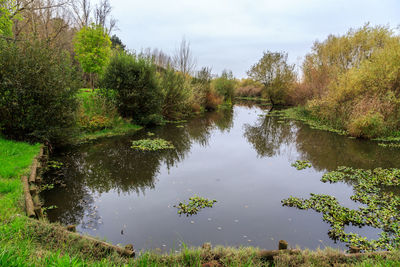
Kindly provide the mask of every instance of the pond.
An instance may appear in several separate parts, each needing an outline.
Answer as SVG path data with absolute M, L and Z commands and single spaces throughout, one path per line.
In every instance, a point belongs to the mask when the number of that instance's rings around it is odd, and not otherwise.
M 320 181 L 322 174 L 343 165 L 356 168 L 397 167 L 400 162 L 400 154 L 394 150 L 378 146 L 377 142 L 353 139 L 324 131 L 315 130 L 299 122 L 268 116 L 269 108 L 250 104 L 238 104 L 232 109 L 207 114 L 184 123 L 167 125 L 149 129 L 144 129 L 132 135 L 99 140 L 94 143 L 64 148 L 53 153 L 51 160 L 62 162 L 61 168 L 49 172 L 45 179 L 55 187 L 43 191 L 41 195 L 46 207 L 57 206 L 47 211 L 49 221 L 76 225 L 79 232 L 102 238 L 115 244 L 134 244 L 136 249 L 160 249 L 164 251 L 179 250 L 183 242 L 190 246 L 200 246 L 207 241 L 215 245 L 244 246 L 256 246 L 266 249 L 276 249 L 278 240 L 283 239 L 293 246 L 313 249 L 327 246 L 345 248 L 345 243 L 336 243 L 328 237 L 329 225 L 322 221 L 322 215 L 312 210 L 306 211 L 282 206 L 281 200 L 291 196 L 308 198 L 310 193 L 333 194 L 345 207 L 356 208 L 358 204 L 349 199 L 353 192 L 351 183 L 324 184 Z M 195 195 L 218 200 L 212 208 L 206 208 L 192 216 L 179 215 L 174 205 Z M 156 152 L 142 152 L 131 149 L 132 140 L 147 138 L 149 132 L 154 133 L 154 138 L 161 138 L 172 142 L 176 149 Z M 380 231 L 370 227 L 347 227 L 352 231 L 370 238 L 376 238 Z M 297 160 L 308 160 L 313 165 L 310 169 L 298 170 L 290 165 Z

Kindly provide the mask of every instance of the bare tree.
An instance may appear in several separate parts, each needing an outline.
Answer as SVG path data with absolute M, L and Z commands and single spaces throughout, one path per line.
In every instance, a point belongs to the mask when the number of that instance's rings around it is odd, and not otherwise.
M 175 68 L 180 71 L 185 75 L 190 74 L 193 72 L 196 66 L 196 61 L 192 54 L 192 52 L 190 48 L 190 42 L 186 41 L 185 37 L 184 36 L 178 49 L 177 49 L 173 58 Z
M 91 17 L 90 17 L 92 9 L 91 5 L 90 0 L 72 0 L 71 3 L 72 9 L 74 13 L 75 17 L 75 24 L 76 22 L 78 28 L 87 27 L 91 22 Z
M 116 21 L 117 20 L 110 16 L 111 14 L 112 8 L 110 4 L 109 0 L 102 0 L 96 7 L 94 11 L 95 21 L 96 25 L 100 25 L 108 32 L 106 33 L 110 35 L 112 31 L 116 26 Z

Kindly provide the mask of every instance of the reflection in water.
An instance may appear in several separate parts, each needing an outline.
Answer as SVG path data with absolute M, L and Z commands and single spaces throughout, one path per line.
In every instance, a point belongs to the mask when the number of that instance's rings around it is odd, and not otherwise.
M 356 168 L 362 168 L 366 169 L 373 168 L 377 166 L 385 168 L 396 167 L 396 163 L 400 162 L 400 154 L 392 150 L 378 146 L 376 142 L 365 140 L 355 139 L 338 135 L 327 131 L 314 130 L 300 122 L 290 121 L 283 121 L 280 117 L 270 116 L 263 116 L 259 118 L 255 124 L 246 124 L 244 136 L 253 146 L 260 157 L 271 157 L 279 154 L 284 146 L 294 142 L 301 159 L 310 161 L 315 169 L 322 171 L 330 171 L 334 170 L 339 166 L 350 166 Z
M 42 192 L 42 197 L 46 206 L 57 205 L 57 209 L 48 211 L 49 220 L 68 224 L 77 224 L 79 231 L 105 238 L 114 243 L 134 243 L 137 248 L 153 248 L 157 247 L 176 248 L 177 242 L 181 240 L 190 245 L 200 245 L 205 242 L 227 245 L 253 245 L 273 250 L 276 246 L 276 240 L 285 239 L 291 244 L 315 249 L 318 245 L 337 246 L 326 234 L 330 227 L 321 220 L 320 214 L 312 212 L 301 212 L 281 206 L 281 200 L 289 196 L 308 197 L 310 192 L 335 195 L 342 204 L 354 208 L 354 203 L 348 198 L 352 193 L 351 181 L 334 185 L 322 184 L 320 180 L 322 172 L 333 170 L 342 165 L 358 168 L 395 167 L 400 163 L 400 155 L 393 150 L 380 147 L 374 142 L 351 139 L 328 132 L 311 129 L 301 123 L 268 116 L 268 106 L 261 108 L 245 102 L 230 109 L 226 109 L 189 120 L 179 128 L 174 124 L 143 130 L 133 135 L 100 140 L 96 143 L 66 148 L 55 153 L 51 159 L 63 162 L 62 175 L 49 172 L 46 178 L 49 182 L 63 180 L 54 189 Z M 218 200 L 217 205 L 189 218 L 179 217 L 172 206 L 195 195 Z M 130 148 L 131 141 L 146 138 L 149 131 L 156 137 L 171 141 L 176 149 L 156 152 L 139 152 Z M 309 160 L 314 168 L 298 171 L 289 165 L 298 159 Z M 363 230 L 365 235 L 376 235 L 373 230 Z
M 64 163 L 62 174 L 48 173 L 48 182 L 52 183 L 62 178 L 66 188 L 57 188 L 50 194 L 44 194 L 47 203 L 63 208 L 49 212 L 49 219 L 53 221 L 57 220 L 65 224 L 79 224 L 86 215 L 90 215 L 88 225 L 95 228 L 96 224 L 92 221 L 98 217 L 96 211 L 97 207 L 93 203 L 93 193 L 100 194 L 115 190 L 118 194 L 135 192 L 144 195 L 146 190 L 155 188 L 156 177 L 162 164 L 166 165 L 168 169 L 175 167 L 186 157 L 193 143 L 197 143 L 203 146 L 207 146 L 211 131 L 216 128 L 227 132 L 233 124 L 233 112 L 230 108 L 219 112 L 210 113 L 203 117 L 191 120 L 185 127 L 178 127 L 174 124 L 170 124 L 161 128 L 148 129 L 158 137 L 172 142 L 175 149 L 151 152 L 138 152 L 126 144 L 132 140 L 148 138 L 147 131 L 144 130 L 132 137 L 114 138 L 93 144 L 87 144 L 61 153 L 54 158 Z

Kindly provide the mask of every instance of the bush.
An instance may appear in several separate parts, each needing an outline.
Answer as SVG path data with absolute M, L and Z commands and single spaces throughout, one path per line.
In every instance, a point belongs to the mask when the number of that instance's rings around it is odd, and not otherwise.
M 368 24 L 358 29 L 351 29 L 344 35 L 340 36 L 330 35 L 325 41 L 321 42 L 316 41 L 312 48 L 312 52 L 307 55 L 302 67 L 303 73 L 303 85 L 300 91 L 294 99 L 298 99 L 300 104 L 306 100 L 323 97 L 330 89 L 330 86 L 338 81 L 338 78 L 352 68 L 357 69 L 364 60 L 368 60 L 375 51 L 384 48 L 393 38 L 393 32 L 387 27 L 381 26 L 371 27 Z
M 163 91 L 164 99 L 162 110 L 162 114 L 169 119 L 180 119 L 185 115 L 190 112 L 190 103 L 191 89 L 187 80 L 181 73 L 175 72 L 173 68 L 168 68 L 165 72 L 161 74 L 161 86 Z
M 379 113 L 375 112 L 369 112 L 369 113 L 359 117 L 350 122 L 349 127 L 349 133 L 353 136 L 357 137 L 372 138 L 380 136 L 386 131 L 385 128 L 383 115 Z
M 238 84 L 235 90 L 235 96 L 244 97 L 262 97 L 263 86 L 262 84 L 251 79 L 242 79 Z
M 157 79 L 156 67 L 150 61 L 125 52 L 118 52 L 113 55 L 109 64 L 106 69 L 101 83 L 104 88 L 115 90 L 116 94 L 115 99 L 119 112 L 123 117 L 130 118 L 141 124 L 151 124 L 158 123 L 162 118 L 161 114 L 163 102 L 163 97 L 162 90 Z
M 0 41 L 0 126 L 2 133 L 11 138 L 54 143 L 60 142 L 69 136 L 75 123 L 75 110 L 77 105 L 75 96 L 78 87 L 76 72 L 72 67 L 69 55 L 58 50 L 49 47 L 45 44 L 37 42 L 32 44 L 28 43 L 18 44 L 4 41 Z
M 217 94 L 223 98 L 223 101 L 231 103 L 233 99 L 235 90 L 236 82 L 231 71 L 224 70 L 221 76 L 215 79 L 214 79 L 212 84 L 214 89 Z

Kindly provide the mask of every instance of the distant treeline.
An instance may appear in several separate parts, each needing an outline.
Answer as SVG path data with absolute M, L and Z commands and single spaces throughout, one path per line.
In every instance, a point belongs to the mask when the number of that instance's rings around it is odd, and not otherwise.
M 252 89 L 261 87 L 248 85 L 239 87 L 236 92 L 239 95 L 247 95 L 251 96 L 265 94 L 269 97 L 272 103 L 288 105 L 303 105 L 303 116 L 318 120 L 335 128 L 347 131 L 353 136 L 369 138 L 398 135 L 400 134 L 400 37 L 395 31 L 386 26 L 371 26 L 367 24 L 359 29 L 351 29 L 344 35 L 331 35 L 325 40 L 321 42 L 315 42 L 310 53 L 305 56 L 300 75 L 295 75 L 294 66 L 287 63 L 287 54 L 266 52 L 261 60 L 251 68 L 248 74 L 253 80 L 263 83 L 261 89 Z

